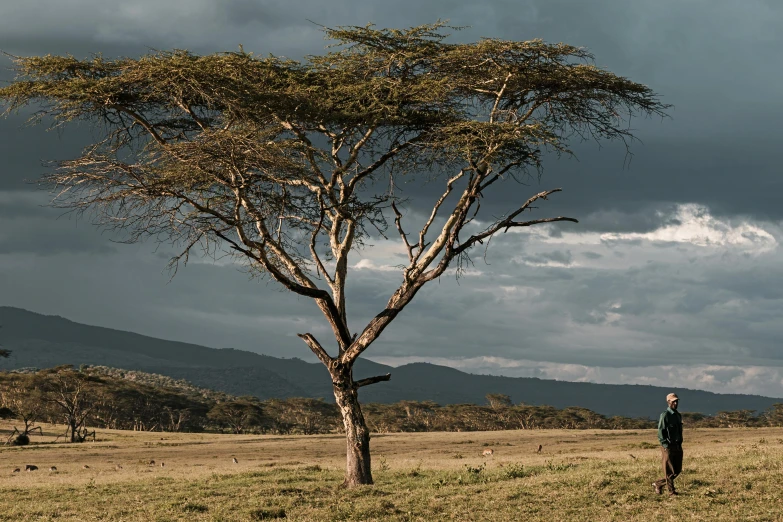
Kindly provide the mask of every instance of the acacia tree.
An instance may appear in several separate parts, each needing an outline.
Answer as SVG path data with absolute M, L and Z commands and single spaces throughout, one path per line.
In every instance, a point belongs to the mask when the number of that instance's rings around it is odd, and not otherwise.
M 99 387 L 103 382 L 100 377 L 75 369 L 70 365 L 65 365 L 41 371 L 40 375 L 43 380 L 43 401 L 51 406 L 53 418 L 62 419 L 67 427 L 64 435 L 72 442 L 82 442 L 87 438 L 86 420 L 99 403 L 96 399 L 100 392 Z
M 592 65 L 591 53 L 569 45 L 484 39 L 474 43 L 449 43 L 440 22 L 404 30 L 349 26 L 323 30 L 337 47 L 325 54 L 296 61 L 269 56 L 261 59 L 243 51 L 199 56 L 180 50 L 112 60 L 97 56 L 82 61 L 71 56 L 13 57 L 17 78 L 0 92 L 7 113 L 35 103 L 40 108 L 33 120 L 52 116 L 56 126 L 78 119 L 100 124 L 101 137 L 74 160 L 63 161 L 41 181 L 56 190 L 55 206 L 93 214 L 97 224 L 127 232 L 126 242 L 149 237 L 181 246 L 170 267 L 175 271 L 197 245 L 210 254 L 225 252 L 294 293 L 314 299 L 336 338 L 331 350 L 309 333 L 298 334 L 329 371 L 347 437 L 346 486 L 372 483 L 368 432 L 358 400 L 358 388 L 389 379 L 388 375 L 354 381 L 352 365 L 426 284 L 442 276 L 450 266 L 463 267 L 472 248 L 511 228 L 575 219 L 563 216 L 526 219 L 526 212 L 560 188 L 521 197 L 520 204 L 501 217 L 483 216 L 479 203 L 503 182 L 539 169 L 545 152 L 569 153 L 568 140 L 576 137 L 626 141 L 634 137 L 623 121 L 635 114 L 663 116 L 666 107 L 649 88 Z M 360 331 L 350 328 L 345 292 L 350 252 L 362 246 L 375 228 L 382 234 L 391 218 L 408 255 L 400 283 L 384 307 Z M 443 191 L 414 235 L 403 221 L 404 202 L 387 189 L 403 176 L 444 181 Z
M 6 443 L 14 443 L 20 445 L 26 445 L 29 441 L 29 435 L 36 431 L 42 435 L 42 428 L 37 424 L 43 420 L 46 414 L 42 391 L 42 382 L 38 374 L 32 373 L 0 373 L 0 411 L 4 411 L 10 417 L 16 418 L 22 421 L 23 429 L 14 428 L 13 432 L 8 438 Z
M 247 428 L 260 425 L 263 417 L 263 409 L 256 399 L 248 397 L 216 403 L 207 414 L 207 418 L 216 422 L 223 426 L 227 426 L 236 434 L 243 434 Z

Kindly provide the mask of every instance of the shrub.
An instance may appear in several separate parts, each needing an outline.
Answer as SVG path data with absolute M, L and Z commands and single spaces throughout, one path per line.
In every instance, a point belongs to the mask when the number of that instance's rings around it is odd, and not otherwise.
M 19 434 L 18 436 L 14 438 L 12 444 L 16 446 L 25 446 L 29 444 L 30 443 L 30 439 L 28 435 L 24 434 Z

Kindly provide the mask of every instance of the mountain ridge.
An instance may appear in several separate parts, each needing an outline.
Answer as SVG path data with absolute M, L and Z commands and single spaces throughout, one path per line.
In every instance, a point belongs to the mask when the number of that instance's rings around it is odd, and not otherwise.
M 0 306 L 1 343 L 13 352 L 10 359 L 0 359 L 0 370 L 27 367 L 45 368 L 61 364 L 110 366 L 156 373 L 190 381 L 195 385 L 237 395 L 254 395 L 260 398 L 321 397 L 330 402 L 334 401 L 328 371 L 319 363 L 310 363 L 298 358 L 282 358 L 231 348 L 212 348 L 195 344 L 161 339 L 116 329 L 81 324 L 60 316 L 51 316 L 7 306 Z M 510 396 L 514 402 L 558 407 L 581 406 L 605 415 L 653 418 L 665 407 L 663 397 L 671 390 L 650 385 L 604 384 L 471 374 L 453 368 L 426 363 L 415 363 L 393 367 L 360 358 L 353 371 L 356 379 L 387 373 L 393 374 L 391 381 L 361 388 L 361 402 L 393 403 L 401 400 L 432 401 L 442 404 L 472 403 L 483 404 L 487 393 L 502 393 Z M 743 394 L 721 394 L 684 388 L 675 389 L 683 396 L 683 410 L 711 414 L 742 409 L 762 411 L 783 399 Z

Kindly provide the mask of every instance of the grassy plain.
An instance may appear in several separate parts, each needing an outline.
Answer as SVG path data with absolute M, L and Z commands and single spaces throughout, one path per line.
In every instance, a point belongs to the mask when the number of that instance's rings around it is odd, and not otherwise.
M 680 497 L 656 496 L 650 483 L 662 474 L 654 430 L 616 431 L 570 431 L 564 430 L 440 433 L 378 434 L 372 440 L 375 486 L 347 490 L 338 487 L 342 479 L 345 442 L 343 436 L 245 436 L 206 434 L 170 434 L 98 430 L 97 441 L 80 444 L 51 444 L 60 428 L 51 427 L 29 447 L 0 446 L 0 521 L 67 520 L 97 521 L 244 521 L 281 519 L 309 521 L 442 520 L 477 521 L 545 520 L 554 521 L 783 520 L 783 428 L 686 430 L 684 473 L 678 480 Z M 38 471 L 13 473 L 14 468 L 35 464 Z M 0 422 L 0 435 L 10 432 L 11 421 Z M 481 455 L 488 447 L 495 451 L 489 458 Z

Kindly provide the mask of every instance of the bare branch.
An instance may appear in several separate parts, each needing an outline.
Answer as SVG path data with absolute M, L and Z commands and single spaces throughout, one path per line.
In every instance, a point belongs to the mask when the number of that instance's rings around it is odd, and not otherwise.
M 522 161 L 514 161 L 506 165 L 496 174 L 490 178 L 485 182 L 479 185 L 477 191 L 480 194 L 485 189 L 503 176 L 509 170 L 522 164 Z
M 406 248 L 410 262 L 414 261 L 413 247 L 409 242 L 405 233 L 402 228 L 401 223 L 402 215 L 397 208 L 395 203 L 392 201 L 392 208 L 395 214 L 395 224 L 402 239 Z
M 377 125 L 374 124 L 369 126 L 364 134 L 351 149 L 351 151 L 348 158 L 344 164 L 338 164 L 338 168 L 332 173 L 332 179 L 345 173 L 353 164 L 357 159 L 362 147 L 365 145 L 377 128 Z M 336 154 L 333 147 L 333 157 L 336 157 Z
M 282 126 L 295 134 L 300 141 L 305 145 L 306 155 L 313 173 L 314 173 L 324 187 L 328 186 L 327 181 L 316 160 L 314 151 L 317 150 L 305 133 L 291 122 L 287 121 L 272 113 L 273 115 Z M 331 191 L 327 190 L 326 192 L 331 195 Z M 333 200 L 333 204 L 337 203 Z
M 578 219 L 560 216 L 559 217 L 545 218 L 521 222 L 504 222 L 501 228 L 505 228 L 504 232 L 513 227 L 525 227 L 538 224 L 562 221 L 567 221 L 575 223 L 579 223 Z M 481 243 L 486 236 L 490 236 L 493 234 L 485 233 L 472 237 L 453 249 L 454 254 L 460 254 L 472 246 L 477 242 Z M 500 229 L 495 229 L 493 233 L 498 231 Z
M 490 117 L 489 122 L 494 123 L 497 111 L 499 104 L 508 85 L 508 81 L 512 76 L 512 72 L 507 73 L 507 74 L 503 84 L 501 88 L 497 94 L 495 101 L 492 108 L 490 112 Z
M 316 248 L 316 243 L 318 235 L 323 227 L 323 219 L 325 213 L 322 200 L 319 197 L 320 215 L 318 223 L 311 233 L 311 238 L 309 246 L 312 258 L 316 264 L 316 268 L 326 279 L 329 284 L 333 286 L 334 281 L 327 271 L 318 254 Z
M 185 104 L 183 100 L 179 100 L 178 103 L 179 107 L 189 115 L 203 131 L 207 131 L 209 128 L 204 121 L 199 118 L 195 113 L 191 107 Z
M 119 104 L 107 103 L 105 108 L 113 109 L 119 112 L 125 113 L 132 117 L 134 121 L 141 125 L 158 144 L 162 145 L 166 145 L 167 141 L 161 137 L 159 133 L 154 128 L 146 119 L 136 112 L 129 109 Z
M 372 377 L 359 380 L 354 382 L 354 386 L 357 388 L 385 381 L 389 381 L 391 377 L 391 374 L 384 374 L 386 375 Z
M 420 232 L 419 237 L 419 241 L 417 247 L 417 252 L 413 261 L 417 261 L 426 247 L 425 242 L 425 237 L 437 214 L 440 208 L 443 203 L 451 193 L 455 182 L 464 176 L 465 171 L 464 169 L 448 180 L 446 190 L 435 204 L 429 218 Z
M 169 268 L 173 268 L 173 273 L 169 281 L 170 282 L 176 274 L 178 269 L 179 262 L 184 256 L 184 260 L 183 264 L 186 266 L 189 259 L 189 255 L 190 251 L 195 245 L 199 243 L 204 236 L 203 231 L 195 236 L 186 246 L 179 254 L 171 258 L 168 264 Z
M 462 244 L 454 247 L 453 254 L 457 255 L 463 252 L 477 242 L 481 241 L 485 238 L 494 234 L 504 228 L 506 232 L 510 227 L 521 227 L 550 222 L 563 221 L 569 221 L 579 223 L 577 219 L 566 217 L 545 218 L 521 222 L 514 221 L 514 218 L 525 210 L 529 208 L 532 203 L 539 199 L 545 199 L 553 193 L 562 191 L 562 189 L 558 188 L 541 192 L 528 199 L 521 207 L 504 219 L 493 224 L 485 231 L 479 234 L 472 236 Z
M 316 339 L 309 332 L 304 334 L 297 334 L 297 336 L 304 340 L 308 346 L 319 359 L 327 368 L 331 368 L 334 362 L 334 359 L 328 355 L 328 354 Z
M 381 155 L 378 159 L 368 166 L 354 175 L 349 181 L 347 193 L 351 195 L 359 182 L 364 178 L 368 176 L 402 151 L 406 149 L 415 143 L 416 139 L 414 138 L 403 143 L 393 148 Z

